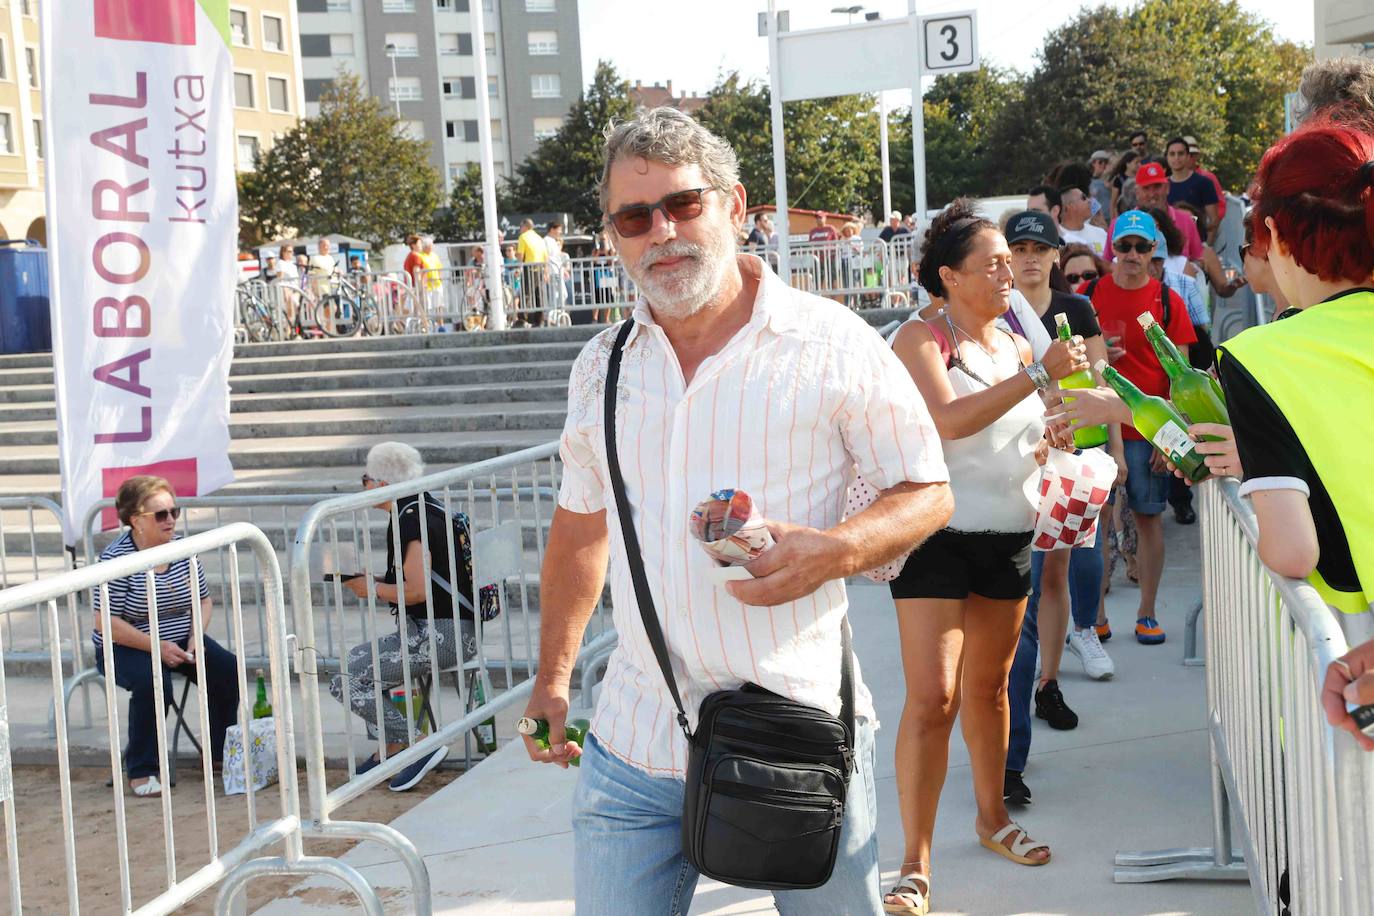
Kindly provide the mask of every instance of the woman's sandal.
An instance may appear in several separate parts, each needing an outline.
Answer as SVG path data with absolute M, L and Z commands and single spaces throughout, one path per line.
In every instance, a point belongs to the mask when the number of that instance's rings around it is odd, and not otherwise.
M 883 896 L 888 897 L 897 897 L 912 901 L 911 903 L 884 903 L 884 912 L 890 914 L 901 914 L 901 916 L 926 916 L 929 906 L 930 880 L 925 874 L 913 872 L 901 876 L 897 884 Z
M 1015 822 L 1011 822 L 988 837 L 980 838 L 980 844 L 1005 858 L 1022 865 L 1037 866 L 1046 864 L 1050 861 L 1049 844 L 1032 840 L 1026 830 Z M 1044 859 L 1031 858 L 1026 854 L 1042 848 L 1047 853 Z M 1004 840 L 1013 832 L 1020 833 L 1010 846 L 1004 845 Z
M 130 787 L 133 794 L 138 797 L 147 798 L 153 798 L 160 797 L 162 793 L 162 787 L 157 776 L 149 776 L 145 782 L 139 785 L 135 785 L 131 782 Z

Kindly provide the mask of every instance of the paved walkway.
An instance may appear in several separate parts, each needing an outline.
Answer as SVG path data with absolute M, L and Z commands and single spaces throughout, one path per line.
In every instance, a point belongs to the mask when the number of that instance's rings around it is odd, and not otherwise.
M 959 737 L 952 741 L 949 772 L 936 829 L 933 912 L 943 914 L 1062 914 L 1076 916 L 1197 913 L 1209 916 L 1254 913 L 1251 895 L 1245 884 L 1195 882 L 1119 886 L 1111 880 L 1115 852 L 1206 845 L 1210 840 L 1203 669 L 1181 667 L 1183 619 L 1199 588 L 1196 530 L 1168 524 L 1169 555 L 1159 616 L 1170 638 L 1163 647 L 1142 647 L 1129 638 L 1137 594 L 1119 572 L 1107 607 L 1119 635 L 1106 645 L 1117 664 L 1117 679 L 1101 683 L 1087 681 L 1073 656 L 1066 656 L 1061 682 L 1067 701 L 1082 717 L 1079 729 L 1067 733 L 1038 728 L 1026 778 L 1035 793 L 1035 806 L 1015 816 L 1054 847 L 1054 860 L 1044 868 L 1018 867 L 979 847 L 973 832 L 974 811 L 967 754 Z M 520 746 L 513 744 L 394 822 L 424 853 L 433 883 L 434 912 L 470 916 L 572 913 L 572 840 L 568 815 L 575 773 L 529 765 Z M 878 784 L 883 881 L 893 880 L 902 852 L 893 760 L 895 728 L 904 696 L 893 606 L 885 588 L 862 584 L 851 588 L 856 646 L 883 725 L 878 735 Z M 383 894 L 390 912 L 410 911 L 403 870 L 379 847 L 361 847 L 347 857 Z M 692 914 L 754 914 L 775 912 L 768 895 L 703 881 L 698 887 Z M 313 882 L 258 912 L 276 915 L 352 912 L 348 899 Z

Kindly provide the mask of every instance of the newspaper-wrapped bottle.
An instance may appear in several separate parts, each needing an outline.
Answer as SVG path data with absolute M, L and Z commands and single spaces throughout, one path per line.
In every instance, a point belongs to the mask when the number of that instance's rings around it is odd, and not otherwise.
M 716 491 L 693 509 L 689 522 L 691 533 L 720 567 L 739 567 L 750 562 L 775 544 L 763 518 L 755 510 L 752 500 L 745 491 L 727 488 Z

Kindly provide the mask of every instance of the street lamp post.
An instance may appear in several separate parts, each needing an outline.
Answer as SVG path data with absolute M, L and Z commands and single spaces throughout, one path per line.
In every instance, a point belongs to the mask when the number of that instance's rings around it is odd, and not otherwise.
M 392 43 L 386 43 L 385 48 L 390 59 L 391 69 L 391 93 L 394 104 L 396 117 L 401 119 L 401 112 L 400 101 L 398 92 L 396 63 L 397 51 L 396 45 Z

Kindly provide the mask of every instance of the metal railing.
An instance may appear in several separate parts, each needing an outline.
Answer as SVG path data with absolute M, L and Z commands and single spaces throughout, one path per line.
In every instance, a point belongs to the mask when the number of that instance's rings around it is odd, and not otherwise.
M 121 913 L 168 914 L 223 881 L 221 913 L 244 882 L 269 867 L 276 873 L 332 875 L 352 888 L 367 913 L 382 914 L 377 895 L 357 871 L 335 860 L 304 856 L 302 846 L 283 593 L 276 556 L 265 536 L 251 525 L 240 523 L 93 565 L 60 573 L 0 591 L 0 616 L 38 605 L 43 608 L 53 634 L 64 625 L 58 605 L 65 603 L 72 621 L 77 598 L 93 589 L 101 593 L 102 631 L 112 634 L 109 584 L 124 578 L 146 576 L 150 635 L 155 645 L 168 618 L 159 614 L 154 569 L 186 560 L 192 583 L 197 579 L 199 555 L 224 548 L 237 567 L 240 546 L 248 548 L 264 588 L 270 633 L 269 667 L 278 771 L 277 812 L 260 818 L 249 753 L 244 754 L 246 830 L 229 849 L 221 849 L 219 823 L 227 799 L 216 796 L 211 754 L 202 754 L 204 820 L 183 818 L 190 799 L 181 799 L 174 818 L 169 773 L 169 736 L 165 717 L 154 713 L 158 774 L 163 787 L 160 800 L 165 880 L 158 878 L 156 843 L 147 835 L 134 836 L 137 856 L 132 856 L 121 759 L 121 717 L 115 691 L 107 691 L 105 732 L 111 769 L 117 858 L 111 861 L 108 834 L 77 828 L 98 812 L 79 810 L 74 793 L 67 716 L 59 703 L 56 708 L 56 755 L 63 842 L 62 861 L 69 912 L 78 913 L 83 889 L 89 899 L 106 896 L 108 884 L 83 888 L 78 881 L 78 857 L 97 856 L 105 869 L 117 870 Z M 25 820 L 50 823 L 54 809 L 51 793 L 29 794 L 14 792 L 14 772 L 7 746 L 0 763 L 6 838 L 7 890 L 13 913 L 24 912 L 24 883 L 47 883 L 58 866 L 49 853 L 26 857 Z M 210 690 L 201 603 L 189 601 L 199 733 L 204 741 L 209 735 Z M 206 859 L 188 870 L 177 854 L 177 827 L 186 830 L 205 829 L 208 838 Z M 166 708 L 162 653 L 151 652 L 152 709 Z M 23 724 L 15 714 L 33 704 L 11 704 L 6 692 L 6 672 L 0 668 L 0 710 L 6 711 L 6 736 Z M 62 661 L 56 637 L 50 641 L 49 675 L 54 695 L 62 690 Z M 225 612 L 237 631 L 244 625 L 237 584 Z M 250 696 L 244 659 L 237 657 L 234 673 L 240 699 Z M 235 721 L 244 736 L 250 735 L 247 703 L 239 702 Z M 103 657 L 106 670 L 115 670 L 114 640 L 105 639 Z M 261 857 L 262 853 L 282 843 L 283 856 Z
M 1213 846 L 1116 855 L 1115 881 L 1129 883 L 1185 878 L 1250 880 L 1258 913 L 1280 913 L 1285 887 L 1292 914 L 1366 914 L 1374 897 L 1374 756 L 1363 752 L 1349 735 L 1329 727 L 1318 700 L 1327 667 L 1348 648 L 1337 618 L 1308 583 L 1282 577 L 1265 568 L 1258 557 L 1258 529 L 1252 509 L 1238 495 L 1238 483 L 1227 478 L 1200 486 L 1203 556 L 1208 729 L 1210 739 Z M 1238 849 L 1232 848 L 1232 820 L 1238 828 Z
M 332 820 L 338 807 L 460 738 L 467 744 L 479 725 L 529 694 L 537 666 L 537 621 L 531 592 L 543 560 L 545 520 L 551 521 L 558 481 L 557 442 L 410 481 L 328 499 L 311 508 L 300 523 L 290 558 L 290 593 L 298 639 L 301 711 L 310 814 L 306 835 L 369 839 L 391 847 L 412 874 L 418 913 L 428 914 L 427 871 L 415 848 L 403 836 L 381 825 Z M 481 612 L 472 615 L 472 655 L 457 647 L 441 657 L 438 643 L 443 633 L 435 615 L 435 594 L 443 586 L 434 575 L 435 557 L 443 557 L 452 584 L 464 556 L 450 521 L 458 511 L 479 507 L 478 493 L 495 494 L 509 492 L 509 502 L 491 498 L 486 513 L 469 513 L 473 591 L 468 597 L 480 610 L 485 587 L 494 586 L 500 613 L 486 622 Z M 375 555 L 389 546 L 395 558 L 395 594 L 411 609 L 422 601 L 413 589 L 407 592 L 398 506 L 404 500 L 406 511 L 416 511 L 423 568 L 423 615 L 379 620 Z M 329 690 L 343 702 L 326 701 L 320 693 L 320 676 L 326 673 L 316 638 L 318 620 L 349 615 L 360 602 L 366 637 L 344 661 Z M 325 772 L 323 739 L 326 705 L 341 715 L 348 740 L 346 780 L 331 789 Z M 337 522 L 386 504 L 391 523 L 392 543 L 374 545 L 366 525 L 356 552 L 334 533 Z M 580 656 L 585 662 L 601 654 L 616 641 L 609 615 L 600 602 Z M 336 576 L 326 604 L 316 602 L 316 580 L 326 572 L 363 572 L 366 598 L 357 603 Z M 372 716 L 377 765 L 359 774 L 354 744 L 359 715 Z M 458 711 L 446 717 L 442 678 L 449 674 L 456 682 Z M 431 512 L 445 518 L 443 543 L 430 540 Z M 392 670 L 382 671 L 380 642 L 391 638 Z M 414 628 L 416 642 L 408 649 L 400 648 L 399 631 Z M 396 719 L 386 725 L 387 711 L 404 718 L 404 735 L 396 733 Z M 349 681 L 364 678 L 372 682 L 356 697 Z M 401 710 L 394 709 L 390 692 L 401 688 Z M 461 623 L 455 619 L 452 631 L 461 647 Z M 388 741 L 408 745 L 401 752 L 389 752 Z M 474 703 L 474 692 L 480 688 L 483 702 Z
M 0 497 L 0 590 L 72 568 L 71 556 L 62 545 L 62 508 L 53 500 L 37 496 Z M 5 615 L 3 620 L 4 658 L 10 661 L 45 661 L 49 655 L 50 632 L 45 614 L 36 606 L 26 612 L 18 610 Z M 68 659 L 77 658 L 68 651 Z

